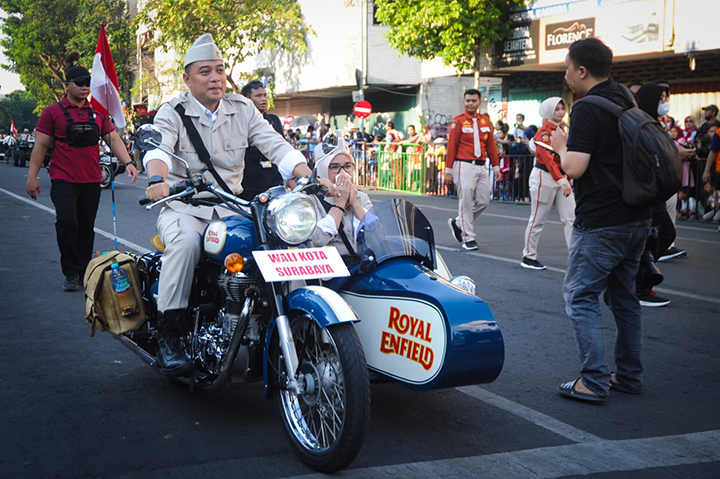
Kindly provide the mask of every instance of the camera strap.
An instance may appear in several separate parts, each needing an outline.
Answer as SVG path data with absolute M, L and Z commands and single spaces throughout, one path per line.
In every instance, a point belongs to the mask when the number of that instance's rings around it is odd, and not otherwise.
M 175 108 L 177 112 L 182 120 L 188 134 L 189 138 L 195 149 L 201 162 L 206 165 L 208 169 L 220 187 L 227 193 L 234 194 L 221 177 L 211 162 L 210 155 L 206 148 L 200 135 L 195 126 L 192 122 L 191 118 L 186 115 L 185 110 L 182 104 L 178 103 Z

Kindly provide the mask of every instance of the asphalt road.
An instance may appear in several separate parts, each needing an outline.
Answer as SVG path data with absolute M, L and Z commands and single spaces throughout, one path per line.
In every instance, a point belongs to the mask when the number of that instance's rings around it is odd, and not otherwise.
M 556 395 L 557 384 L 578 377 L 579 359 L 560 291 L 568 252 L 554 211 L 540 241 L 540 260 L 549 266 L 544 272 L 519 268 L 529 206 L 492 204 L 476 225 L 480 251 L 466 252 L 452 239 L 444 221 L 455 212 L 457 200 L 407 195 L 432 221 L 438 246 L 453 273 L 470 275 L 497 318 L 505 338 L 506 358 L 503 372 L 493 384 L 420 393 L 392 384 L 373 385 L 371 424 L 360 456 L 338 477 L 461 477 L 717 478 L 720 467 L 720 337 L 718 280 L 720 236 L 715 225 L 680 223 L 677 244 L 688 251 L 688 257 L 660 264 L 667 280 L 656 290 L 673 301 L 668 307 L 644 309 L 645 394 L 636 397 L 612 393 L 606 404 L 599 406 L 577 403 Z M 41 173 L 42 197 L 35 203 L 25 194 L 26 169 L 0 163 L 0 362 L 0 476 L 11 478 L 158 478 L 315 477 L 292 454 L 272 405 L 263 398 L 261 383 L 234 384 L 217 393 L 193 393 L 168 382 L 105 333 L 90 339 L 82 293 L 63 293 L 47 174 Z M 144 211 L 136 202 L 145 185 L 133 186 L 122 176 L 116 186 L 118 249 L 149 248 L 157 213 Z M 111 193 L 104 190 L 97 224 L 96 250 L 113 249 Z M 605 309 L 607 348 L 612 351 L 614 330 L 609 312 Z M 390 193 L 370 192 L 376 202 Z

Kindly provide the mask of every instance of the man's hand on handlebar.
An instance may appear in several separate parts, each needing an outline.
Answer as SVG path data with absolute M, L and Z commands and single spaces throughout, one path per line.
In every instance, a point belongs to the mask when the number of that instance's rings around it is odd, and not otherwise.
M 153 202 L 155 202 L 163 199 L 170 195 L 170 185 L 165 182 L 154 184 L 148 187 L 145 192 L 146 196 Z

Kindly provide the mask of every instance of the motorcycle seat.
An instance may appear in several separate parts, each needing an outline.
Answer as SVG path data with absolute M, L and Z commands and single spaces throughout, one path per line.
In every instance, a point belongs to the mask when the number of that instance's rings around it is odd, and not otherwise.
M 150 241 L 153 247 L 157 250 L 162 253 L 164 253 L 165 247 L 159 235 L 154 235 L 151 239 Z

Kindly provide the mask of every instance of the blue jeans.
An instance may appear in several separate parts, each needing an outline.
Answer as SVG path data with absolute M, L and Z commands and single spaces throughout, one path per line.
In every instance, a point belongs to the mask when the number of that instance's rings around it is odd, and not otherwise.
M 635 278 L 638 271 L 639 262 L 649 231 L 650 219 L 616 226 L 587 229 L 574 226 L 569 249 L 568 265 L 563 288 L 566 310 L 572 324 L 582 364 L 581 377 L 584 384 L 593 392 L 603 397 L 608 395 L 610 383 L 610 370 L 606 362 L 602 317 L 599 300 L 600 294 L 604 292 L 604 300 L 613 313 L 616 325 L 615 363 L 618 380 L 629 388 L 641 390 L 641 374 L 643 370 L 641 359 L 642 330 L 641 307 L 635 293 Z

